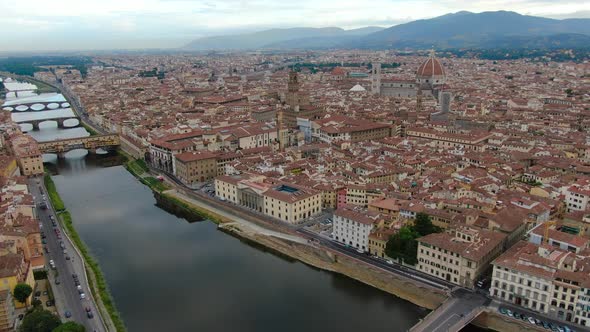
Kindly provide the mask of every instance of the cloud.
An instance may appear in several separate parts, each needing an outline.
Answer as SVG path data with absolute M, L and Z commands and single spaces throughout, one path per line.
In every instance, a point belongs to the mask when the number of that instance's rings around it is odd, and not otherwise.
M 282 0 L 86 0 L 62 0 L 58 1 L 32 0 L 0 1 L 0 11 L 3 15 L 0 24 L 11 27 L 11 36 L 4 39 L 0 50 L 21 50 L 32 45 L 51 47 L 58 49 L 107 48 L 123 45 L 158 48 L 170 46 L 172 41 L 182 44 L 198 37 L 282 27 L 320 27 L 337 26 L 345 28 L 356 28 L 370 25 L 391 26 L 417 19 L 433 17 L 462 10 L 477 12 L 493 10 L 512 10 L 525 14 L 547 16 L 557 18 L 576 17 L 590 17 L 590 2 L 585 0 L 372 0 L 369 4 L 363 1 L 319 0 L 286 1 Z

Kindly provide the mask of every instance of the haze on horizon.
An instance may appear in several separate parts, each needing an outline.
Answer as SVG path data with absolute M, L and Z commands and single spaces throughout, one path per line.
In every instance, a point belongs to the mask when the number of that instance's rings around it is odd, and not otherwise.
M 554 18 L 590 18 L 590 2 L 586 0 L 489 0 L 481 1 L 459 0 L 373 0 L 369 7 L 364 1 L 316 0 L 300 0 L 296 3 L 273 0 L 168 0 L 63 0 L 52 2 L 37 0 L 0 0 L 0 23 L 4 33 L 0 42 L 0 52 L 48 50 L 80 50 L 158 48 L 176 48 L 200 37 L 256 31 L 271 28 L 312 27 L 339 27 L 347 29 L 369 26 L 387 27 L 419 19 L 434 17 L 464 10 L 475 12 L 503 10 L 514 11 L 522 14 Z

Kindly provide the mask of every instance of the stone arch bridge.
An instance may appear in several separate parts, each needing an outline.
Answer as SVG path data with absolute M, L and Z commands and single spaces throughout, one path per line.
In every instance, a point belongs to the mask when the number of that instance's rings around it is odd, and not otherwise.
M 37 143 L 41 152 L 49 154 L 52 153 L 60 155 L 64 154 L 69 151 L 76 149 L 85 149 L 90 151 L 94 151 L 97 149 L 102 148 L 107 150 L 115 148 L 120 145 L 120 140 L 118 134 L 109 134 L 105 135 L 98 135 L 92 136 L 59 140 Z

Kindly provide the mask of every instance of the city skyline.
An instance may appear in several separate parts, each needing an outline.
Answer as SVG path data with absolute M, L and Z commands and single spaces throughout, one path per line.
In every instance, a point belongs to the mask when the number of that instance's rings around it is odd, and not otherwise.
M 590 4 L 579 0 L 563 1 L 529 0 L 480 2 L 475 4 L 463 0 L 435 1 L 400 1 L 378 0 L 369 7 L 362 3 L 326 1 L 319 3 L 306 0 L 295 5 L 266 0 L 254 1 L 233 0 L 210 2 L 182 0 L 118 1 L 86 1 L 82 4 L 75 1 L 64 1 L 56 4 L 37 1 L 0 2 L 0 9 L 5 15 L 0 21 L 12 31 L 6 34 L 0 52 L 48 50 L 85 50 L 151 48 L 175 48 L 200 37 L 249 32 L 272 28 L 311 27 L 338 27 L 349 29 L 367 26 L 388 27 L 419 19 L 425 19 L 464 10 L 475 12 L 503 10 L 515 11 L 521 14 L 561 19 L 566 18 L 590 18 Z

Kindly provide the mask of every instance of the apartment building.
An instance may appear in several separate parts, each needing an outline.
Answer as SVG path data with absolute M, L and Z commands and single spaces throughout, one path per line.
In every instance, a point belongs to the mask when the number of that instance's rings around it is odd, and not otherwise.
M 463 287 L 473 288 L 475 283 L 489 266 L 490 262 L 499 255 L 502 251 L 506 235 L 501 233 L 473 228 L 466 226 L 457 226 L 442 233 L 433 233 L 418 239 L 418 250 L 417 254 L 418 262 L 418 270 L 439 278 L 446 280 Z
M 369 251 L 369 236 L 373 228 L 382 216 L 380 214 L 351 206 L 344 206 L 334 211 L 333 216 L 333 227 L 332 238 L 339 242 L 364 251 Z
M 579 211 L 586 211 L 589 207 L 588 203 L 590 202 L 590 180 L 580 180 L 565 190 L 565 199 L 566 207 L 568 212 Z
M 19 134 L 10 138 L 12 151 L 17 160 L 17 162 L 21 175 L 28 176 L 34 176 L 43 174 L 44 172 L 42 154 L 35 139 L 28 135 L 24 134 Z
M 174 165 L 173 167 L 176 177 L 184 183 L 190 186 L 195 184 L 200 183 L 214 179 L 218 173 L 217 154 L 209 151 L 193 151 L 191 152 L 187 152 L 175 155 L 173 161 Z

